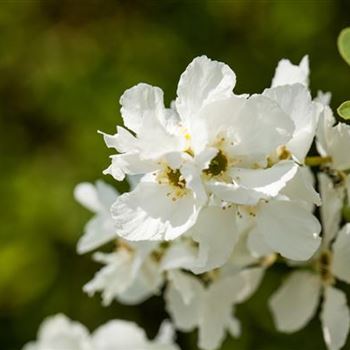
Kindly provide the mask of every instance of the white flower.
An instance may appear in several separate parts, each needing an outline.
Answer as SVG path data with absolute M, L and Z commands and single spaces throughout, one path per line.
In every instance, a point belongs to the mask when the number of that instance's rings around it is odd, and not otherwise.
M 135 132 L 135 136 L 126 133 L 124 129 L 114 136 L 105 136 L 108 145 L 113 146 L 122 153 L 114 157 L 116 163 L 110 167 L 110 173 L 148 173 L 133 192 L 121 195 L 113 206 L 112 212 L 121 236 L 131 240 L 171 240 L 181 235 L 194 225 L 201 209 L 207 202 L 208 195 L 212 193 L 225 202 L 246 205 L 255 205 L 262 199 L 274 198 L 297 173 L 297 164 L 293 161 L 284 158 L 283 147 L 294 137 L 294 143 L 300 142 L 294 134 L 297 123 L 291 116 L 297 116 L 300 111 L 292 106 L 300 104 L 300 99 L 306 99 L 303 112 L 311 114 L 309 119 L 314 119 L 313 112 L 308 110 L 308 95 L 299 97 L 298 92 L 291 92 L 292 107 L 286 106 L 280 107 L 278 103 L 267 96 L 255 95 L 250 97 L 234 95 L 232 91 L 236 81 L 234 72 L 227 66 L 203 56 L 194 59 L 181 76 L 177 92 L 177 98 L 171 111 L 164 108 L 159 90 L 141 85 L 127 91 L 122 100 L 122 113 L 125 124 Z M 164 137 L 160 141 L 152 134 L 156 128 L 150 131 L 145 123 L 150 119 L 156 119 L 161 128 L 171 139 Z M 125 156 L 138 159 L 125 166 Z M 269 157 L 277 152 L 279 158 L 268 164 Z M 145 140 L 148 130 L 151 136 Z M 121 158 L 124 165 L 120 166 Z M 118 179 L 124 177 L 114 176 Z
M 157 258 L 154 254 L 158 245 L 151 242 L 128 242 L 120 240 L 119 246 L 115 252 L 111 253 L 94 253 L 94 259 L 99 262 L 105 264 L 103 268 L 97 272 L 92 280 L 84 286 L 83 290 L 91 296 L 97 292 L 102 292 L 103 304 L 108 305 L 115 299 L 124 304 L 136 304 L 141 302 L 158 292 L 163 282 L 163 276 Z
M 292 119 L 295 128 L 291 138 L 285 145 L 284 153 L 288 153 L 300 163 L 304 163 L 305 158 L 309 150 L 314 139 L 322 107 L 319 103 L 312 101 L 311 95 L 307 87 L 297 82 L 296 84 L 279 86 L 267 89 L 263 92 L 263 96 L 267 96 L 277 102 L 283 111 Z
M 195 172 L 190 166 L 184 169 L 184 164 L 192 162 L 192 152 L 189 148 L 189 139 L 196 119 L 202 108 L 208 104 L 232 95 L 232 90 L 235 84 L 235 76 L 231 69 L 222 63 L 212 61 L 204 56 L 196 59 L 190 64 L 185 73 L 181 76 L 177 93 L 176 110 L 164 109 L 161 90 L 142 84 L 127 91 L 121 99 L 123 116 L 125 125 L 135 132 L 135 136 L 121 128 L 116 136 L 105 136 L 107 144 L 116 148 L 122 154 L 116 155 L 109 170 L 118 180 L 122 179 L 125 173 L 133 174 L 137 173 L 148 174 L 136 188 L 133 192 L 120 196 L 113 207 L 113 216 L 117 223 L 121 236 L 133 240 L 156 239 L 174 239 L 188 230 L 195 222 L 201 207 L 205 202 L 207 198 L 205 191 Z M 196 157 L 196 167 L 205 167 L 212 156 L 213 152 Z
M 168 168 L 162 173 L 157 175 L 160 179 L 154 178 L 149 180 L 144 178 L 133 192 L 122 194 L 112 206 L 112 215 L 118 228 L 118 234 L 123 237 L 129 240 L 171 240 L 181 235 L 194 225 L 202 205 L 195 197 L 194 193 L 188 189 L 179 170 L 175 170 Z
M 317 143 L 316 143 L 318 151 L 322 157 L 330 157 L 329 165 L 331 169 L 339 171 L 349 170 L 350 166 L 350 158 L 348 152 L 350 148 L 350 126 L 344 123 L 340 122 L 337 125 L 331 109 L 326 105 L 321 116 L 317 133 Z
M 72 321 L 62 314 L 46 318 L 40 328 L 37 341 L 27 344 L 23 350 L 121 350 L 125 350 L 129 349 L 136 350 L 179 350 L 178 346 L 174 344 L 174 332 L 172 326 L 167 322 L 163 323 L 157 337 L 153 341 L 149 341 L 144 331 L 133 322 L 118 320 L 112 320 L 101 326 L 91 335 L 89 333 L 85 326 L 77 322 Z
M 85 225 L 85 233 L 80 239 L 77 246 L 78 253 L 83 254 L 95 249 L 104 244 L 118 237 L 116 230 L 115 224 L 111 216 L 110 209 L 111 206 L 118 196 L 118 192 L 111 186 L 102 181 L 98 180 L 95 185 L 88 183 L 82 183 L 76 186 L 74 193 L 76 200 L 89 210 L 95 213 L 95 216 Z
M 275 74 L 273 78 L 271 87 L 275 87 L 285 85 L 291 85 L 296 83 L 300 83 L 308 87 L 309 81 L 309 61 L 308 56 L 304 56 L 299 65 L 292 64 L 289 60 L 285 59 L 280 60 L 276 69 Z
M 239 276 L 223 278 L 216 281 L 207 288 L 196 278 L 186 273 L 174 270 L 168 273 L 170 281 L 165 294 L 167 309 L 171 316 L 178 330 L 190 331 L 197 327 L 199 330 L 199 338 L 198 345 L 200 349 L 209 350 L 219 348 L 224 339 L 227 330 L 232 336 L 237 337 L 240 333 L 240 326 L 239 322 L 233 315 L 233 307 L 235 302 L 239 299 L 242 288 L 243 279 Z
M 149 341 L 144 331 L 133 322 L 118 320 L 113 320 L 99 327 L 92 335 L 92 344 L 94 350 L 163 350 L 179 350 L 179 347 L 173 343 L 174 337 L 174 333 L 172 327 L 169 323 L 164 322 L 161 327 L 158 335 L 154 341 Z
M 48 318 L 41 324 L 38 334 L 38 339 L 36 342 L 32 342 L 26 345 L 23 350 L 97 350 L 92 347 L 89 333 L 86 327 L 77 322 L 72 321 L 62 314 L 58 314 L 58 315 Z
M 320 250 L 312 260 L 316 271 L 297 271 L 292 273 L 280 288 L 274 293 L 269 302 L 274 318 L 277 329 L 284 332 L 293 332 L 302 328 L 309 322 L 316 312 L 322 294 L 323 296 L 321 318 L 323 333 L 328 349 L 337 350 L 344 346 L 350 327 L 350 314 L 346 299 L 346 295 L 341 291 L 333 286 L 336 278 L 350 284 L 350 272 L 348 268 L 350 261 L 350 224 L 346 225 L 338 232 L 340 220 L 340 209 L 342 205 L 342 192 L 337 191 L 328 177 L 321 173 L 319 177 L 323 202 L 321 213 L 323 228 L 323 242 Z M 291 300 L 298 301 L 291 304 Z

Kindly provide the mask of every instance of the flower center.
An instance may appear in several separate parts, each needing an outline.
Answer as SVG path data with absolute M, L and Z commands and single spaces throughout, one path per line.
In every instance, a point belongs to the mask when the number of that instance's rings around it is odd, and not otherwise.
M 327 250 L 328 251 L 323 251 L 318 259 L 317 264 L 317 269 L 320 274 L 322 280 L 325 284 L 330 285 L 334 283 L 334 278 L 331 271 L 332 258 L 332 254 L 331 252 Z
M 167 176 L 170 184 L 176 187 L 178 187 L 182 189 L 186 187 L 186 182 L 181 173 L 179 169 L 175 169 L 169 168 L 168 169 L 166 173 Z
M 208 168 L 203 171 L 206 174 L 212 176 L 216 176 L 221 174 L 225 172 L 227 168 L 228 164 L 228 162 L 227 158 L 221 150 L 220 149 L 218 153 L 217 154 L 211 161 Z

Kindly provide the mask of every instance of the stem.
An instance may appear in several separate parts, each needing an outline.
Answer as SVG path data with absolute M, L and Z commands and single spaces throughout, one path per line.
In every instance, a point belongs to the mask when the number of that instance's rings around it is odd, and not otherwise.
M 324 157 L 318 156 L 309 156 L 311 157 L 306 157 L 305 161 L 305 165 L 310 166 L 319 166 L 326 163 L 330 163 L 332 161 L 332 157 L 328 156 Z

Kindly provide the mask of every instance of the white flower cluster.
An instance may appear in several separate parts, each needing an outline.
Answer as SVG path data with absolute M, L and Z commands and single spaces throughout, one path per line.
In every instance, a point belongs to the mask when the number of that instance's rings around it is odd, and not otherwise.
M 157 336 L 154 341 L 149 341 L 146 336 L 145 332 L 133 322 L 118 320 L 112 320 L 101 326 L 91 334 L 89 332 L 85 326 L 77 322 L 72 321 L 62 314 L 58 314 L 45 320 L 41 326 L 38 333 L 38 340 L 27 344 L 22 350 L 132 350 L 180 350 L 173 342 L 174 333 L 170 324 L 166 322 L 163 323 Z
M 198 330 L 198 348 L 205 350 L 219 349 L 228 331 L 234 338 L 241 334 L 241 326 L 234 313 L 235 306 L 245 301 L 258 289 L 266 270 L 277 261 L 295 269 L 268 302 L 278 330 L 289 333 L 299 330 L 313 317 L 322 299 L 321 321 L 326 346 L 331 350 L 337 350 L 344 346 L 350 327 L 350 318 L 345 295 L 336 285 L 337 280 L 350 283 L 350 223 L 339 230 L 342 220 L 342 210 L 350 197 L 350 126 L 336 122 L 329 105 L 330 95 L 321 93 L 313 100 L 308 87 L 309 65 L 307 56 L 296 66 L 286 59 L 279 62 L 271 86 L 260 94 L 236 95 L 233 91 L 237 76 L 228 66 L 203 56 L 194 59 L 181 76 L 177 90 L 177 96 L 168 109 L 164 106 L 162 89 L 145 84 L 139 84 L 125 92 L 121 98 L 121 112 L 125 127 L 118 126 L 116 135 L 103 134 L 106 144 L 117 151 L 106 173 L 121 181 L 127 176 L 131 190 L 120 195 L 109 185 L 99 180 L 96 184 L 82 183 L 75 190 L 76 200 L 95 213 L 78 244 L 78 253 L 87 253 L 110 241 L 115 242 L 114 252 L 95 252 L 94 259 L 104 265 L 84 288 L 89 295 L 101 291 L 104 306 L 115 300 L 127 304 L 136 304 L 163 291 L 167 310 L 176 328 L 181 331 Z M 319 156 L 307 156 L 315 140 Z M 316 206 L 320 206 L 321 225 L 314 213 Z M 319 171 L 316 179 L 309 166 Z M 314 188 L 317 180 L 320 195 Z

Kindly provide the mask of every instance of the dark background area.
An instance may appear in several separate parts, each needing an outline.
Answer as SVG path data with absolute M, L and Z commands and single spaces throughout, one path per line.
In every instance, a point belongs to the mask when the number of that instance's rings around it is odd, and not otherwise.
M 350 2 L 337 0 L 301 1 L 105 1 L 0 1 L 0 195 L 0 349 L 17 350 L 27 341 L 35 338 L 38 326 L 44 317 L 61 311 L 92 329 L 112 318 L 134 319 L 153 336 L 165 314 L 161 297 L 154 298 L 140 306 L 128 307 L 114 303 L 106 309 L 101 306 L 100 297 L 89 298 L 80 290 L 100 266 L 92 262 L 89 256 L 77 256 L 75 245 L 90 214 L 73 201 L 72 190 L 78 182 L 95 180 L 102 177 L 102 170 L 107 167 L 109 152 L 97 130 L 113 133 L 116 125 L 121 123 L 118 100 L 124 90 L 139 82 L 146 82 L 164 88 L 167 103 L 174 99 L 179 76 L 193 57 L 203 54 L 229 64 L 237 74 L 236 93 L 259 92 L 269 86 L 278 60 L 285 57 L 297 64 L 305 53 L 310 55 L 312 92 L 316 95 L 317 90 L 331 91 L 333 108 L 350 96 L 350 69 L 337 53 L 336 38 L 342 28 L 350 25 Z M 294 350 L 298 348 L 312 350 L 325 349 L 317 317 L 304 330 L 289 336 L 275 332 L 266 304 L 268 297 L 279 284 L 286 271 L 279 266 L 269 272 L 259 292 L 245 305 L 237 307 L 242 322 L 243 334 L 239 340 L 227 340 L 222 349 L 253 350 Z M 179 340 L 184 350 L 196 349 L 196 335 L 180 334 Z M 116 184 L 120 191 L 125 190 L 125 184 Z M 113 184 L 112 178 L 103 177 Z

